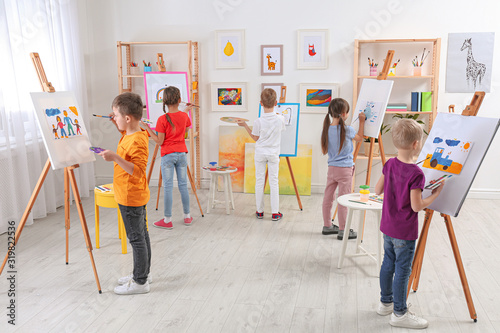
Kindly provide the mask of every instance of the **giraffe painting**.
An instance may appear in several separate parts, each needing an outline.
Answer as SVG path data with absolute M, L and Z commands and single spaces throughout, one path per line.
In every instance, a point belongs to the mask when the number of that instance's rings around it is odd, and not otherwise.
M 269 71 L 273 71 L 275 70 L 275 66 L 277 61 L 273 62 L 271 62 L 271 58 L 272 58 L 270 54 L 267 54 L 266 58 L 268 59 L 268 69 Z
M 486 65 L 475 61 L 473 56 L 472 49 L 472 45 L 471 38 L 467 38 L 464 42 L 460 50 L 461 51 L 468 49 L 467 59 L 466 74 L 466 78 L 468 85 L 472 81 L 475 91 L 477 82 L 478 82 L 479 86 L 481 85 L 484 76 L 486 72 Z

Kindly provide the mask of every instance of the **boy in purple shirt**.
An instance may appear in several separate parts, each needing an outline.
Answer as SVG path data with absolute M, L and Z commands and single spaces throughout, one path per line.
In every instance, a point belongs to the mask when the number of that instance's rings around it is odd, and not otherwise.
M 422 191 L 425 185 L 425 178 L 421 169 L 414 163 L 414 159 L 420 151 L 423 131 L 420 125 L 414 119 L 401 119 L 395 123 L 392 129 L 392 136 L 394 144 L 398 150 L 398 157 L 389 159 L 383 167 L 382 175 L 375 188 L 377 194 L 385 193 L 380 228 L 384 235 L 384 257 L 380 273 L 381 302 L 377 311 L 379 315 L 391 315 L 390 325 L 398 327 L 413 328 L 425 328 L 429 325 L 426 320 L 415 315 L 408 310 L 406 302 L 406 294 L 408 281 L 411 271 L 411 266 L 415 249 L 415 242 L 418 237 L 418 212 L 427 207 L 436 199 L 442 189 L 442 185 L 435 189 L 429 197 L 422 199 Z

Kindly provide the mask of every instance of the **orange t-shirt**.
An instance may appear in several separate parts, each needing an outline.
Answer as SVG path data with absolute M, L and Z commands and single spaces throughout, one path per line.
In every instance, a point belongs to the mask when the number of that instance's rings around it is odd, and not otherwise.
M 165 133 L 165 139 L 161 147 L 161 156 L 175 152 L 188 152 L 185 142 L 185 132 L 187 127 L 191 126 L 191 121 L 188 115 L 185 112 L 180 111 L 173 113 L 168 113 L 175 127 L 175 132 L 174 130 L 172 134 L 172 127 L 168 121 L 166 115 L 162 115 L 158 120 L 155 130 L 161 133 Z
M 149 138 L 146 130 L 142 130 L 126 136 L 124 131 L 117 147 L 117 154 L 125 160 L 133 163 L 134 167 L 132 176 L 116 163 L 114 163 L 114 174 L 113 187 L 115 194 L 115 199 L 118 204 L 125 206 L 137 207 L 145 205 L 149 201 L 150 193 L 146 178 L 146 170 L 148 161 L 149 149 Z

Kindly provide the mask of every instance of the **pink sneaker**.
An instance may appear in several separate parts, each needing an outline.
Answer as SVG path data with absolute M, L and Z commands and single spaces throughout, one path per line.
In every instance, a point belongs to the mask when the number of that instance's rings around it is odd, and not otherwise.
M 189 218 L 185 218 L 184 220 L 184 224 L 188 226 L 192 225 L 193 218 L 191 217 Z
M 161 219 L 153 224 L 155 227 L 167 229 L 173 229 L 173 225 L 171 221 L 167 223 L 165 223 L 164 219 Z

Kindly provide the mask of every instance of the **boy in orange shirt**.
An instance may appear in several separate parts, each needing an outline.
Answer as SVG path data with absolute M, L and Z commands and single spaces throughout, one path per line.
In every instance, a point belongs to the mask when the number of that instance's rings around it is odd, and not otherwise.
M 110 114 L 111 120 L 122 134 L 116 152 L 105 150 L 99 154 L 105 161 L 114 161 L 114 174 L 113 187 L 115 194 L 115 199 L 119 206 L 128 238 L 133 249 L 133 259 L 134 263 L 133 274 L 118 279 L 118 286 L 113 290 L 117 294 L 124 295 L 148 293 L 150 289 L 151 277 L 149 276 L 151 260 L 151 249 L 149 235 L 146 222 L 146 205 L 150 198 L 150 194 L 146 178 L 146 172 L 149 150 L 148 133 L 139 127 L 143 110 L 143 105 L 140 95 L 127 92 L 119 95 L 115 98 L 112 104 L 113 113 Z

